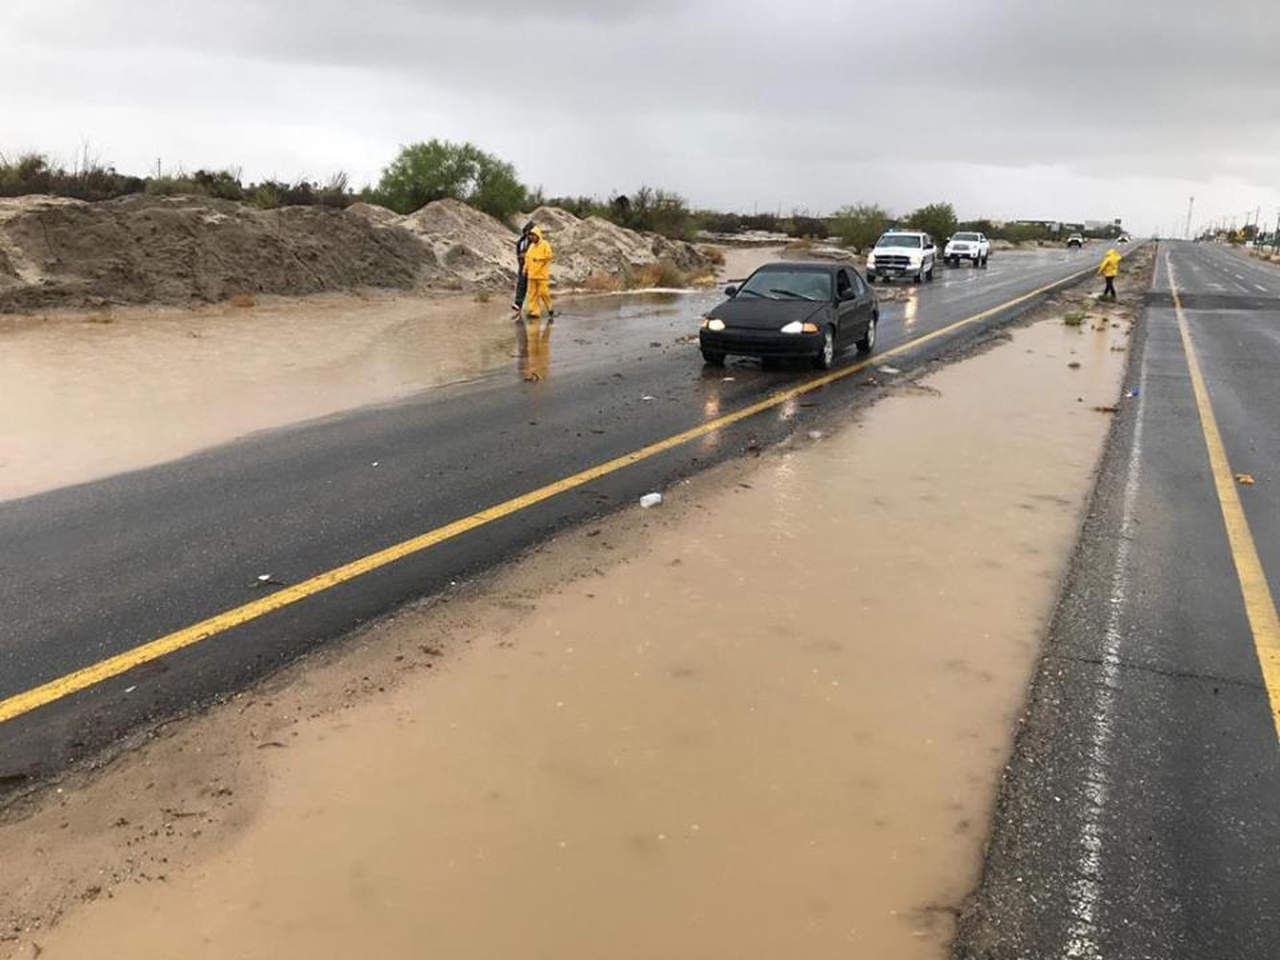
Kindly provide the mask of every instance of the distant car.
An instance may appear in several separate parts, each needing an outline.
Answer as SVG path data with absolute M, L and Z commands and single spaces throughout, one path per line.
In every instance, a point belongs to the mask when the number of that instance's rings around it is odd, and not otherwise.
M 926 232 L 893 230 L 885 233 L 878 240 L 866 259 L 866 273 L 868 282 L 874 282 L 878 277 L 886 281 L 893 277 L 911 276 L 916 283 L 933 279 L 936 254 L 936 248 L 933 240 Z
M 1065 245 L 1069 248 L 1079 248 L 1083 247 L 1084 239 L 1079 233 L 1072 233 L 1068 238 Z
M 969 259 L 974 266 L 985 266 L 989 258 L 990 246 L 988 239 L 980 232 L 957 232 L 947 242 L 944 249 L 944 261 L 956 267 L 962 259 Z
M 819 369 L 829 369 L 842 349 L 852 344 L 865 354 L 874 348 L 878 323 L 878 298 L 854 268 L 840 263 L 783 261 L 762 265 L 740 285 L 725 288 L 728 299 L 703 316 L 698 340 L 705 363 L 720 367 L 728 354 L 762 358 L 809 358 Z

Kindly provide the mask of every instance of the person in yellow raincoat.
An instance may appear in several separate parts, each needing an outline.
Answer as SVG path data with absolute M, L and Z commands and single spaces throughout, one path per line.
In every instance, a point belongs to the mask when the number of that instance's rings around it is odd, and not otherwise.
M 1098 268 L 1097 273 L 1105 278 L 1105 287 L 1101 298 L 1110 297 L 1113 301 L 1118 299 L 1114 285 L 1114 280 L 1117 275 L 1121 257 L 1115 249 L 1111 247 L 1104 256 Z
M 535 225 L 532 229 L 533 242 L 524 255 L 528 285 L 524 307 L 524 312 L 533 319 L 539 319 L 544 306 L 548 317 L 554 316 L 549 286 L 551 261 L 553 257 L 553 251 L 550 244 L 545 238 L 541 228 Z

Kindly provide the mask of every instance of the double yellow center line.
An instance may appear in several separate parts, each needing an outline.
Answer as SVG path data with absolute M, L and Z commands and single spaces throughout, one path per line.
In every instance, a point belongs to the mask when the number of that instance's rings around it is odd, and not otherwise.
M 1016 306 L 1050 290 L 1078 280 L 1092 270 L 1083 270 L 848 366 L 826 373 L 732 412 L 703 422 L 699 425 L 357 559 L 243 605 L 225 611 L 9 697 L 0 701 L 0 724 L 114 677 L 137 667 L 223 633 L 441 543 L 707 435 L 860 372 L 888 358 L 899 355 Z

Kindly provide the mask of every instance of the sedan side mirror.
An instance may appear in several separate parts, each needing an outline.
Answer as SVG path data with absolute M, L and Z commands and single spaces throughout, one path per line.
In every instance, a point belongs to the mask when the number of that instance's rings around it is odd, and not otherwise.
M 738 291 L 738 286 L 734 285 L 729 285 L 724 288 L 724 292 L 725 296 L 730 297 L 734 297 Z

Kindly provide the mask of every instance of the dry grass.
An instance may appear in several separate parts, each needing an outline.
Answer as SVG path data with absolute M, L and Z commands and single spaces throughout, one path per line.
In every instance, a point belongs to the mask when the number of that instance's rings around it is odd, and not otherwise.
M 711 245 L 702 245 L 697 248 L 698 253 L 709 260 L 714 265 L 719 266 L 723 266 L 725 262 L 725 256 L 722 248 Z
M 1079 311 L 1074 311 L 1066 314 L 1063 319 L 1064 325 L 1071 326 L 1081 326 L 1084 322 L 1087 315 Z
M 230 299 L 232 305 L 239 308 L 250 308 L 256 305 L 256 297 L 254 293 L 250 292 L 240 292 L 233 295 Z
M 582 288 L 588 291 L 598 293 L 614 292 L 623 289 L 623 282 L 620 276 L 602 271 L 593 271 L 583 280 Z
M 484 289 L 477 289 L 474 295 L 475 302 L 482 304 L 488 303 L 491 299 L 491 292 Z
M 624 285 L 629 288 L 646 288 L 653 287 L 676 288 L 689 286 L 690 277 L 670 260 L 663 259 L 653 264 L 646 265 L 638 270 L 628 273 L 624 279 Z

